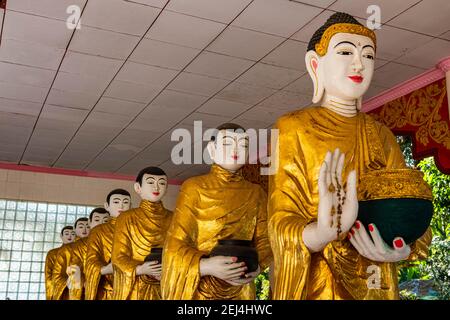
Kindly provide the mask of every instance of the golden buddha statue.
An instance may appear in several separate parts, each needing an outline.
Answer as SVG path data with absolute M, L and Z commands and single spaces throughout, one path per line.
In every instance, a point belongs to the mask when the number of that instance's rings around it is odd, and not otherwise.
M 74 228 L 77 237 L 76 241 L 63 247 L 58 253 L 54 269 L 54 287 L 53 300 L 84 300 L 84 279 L 83 272 L 85 265 L 85 259 L 87 248 L 87 241 L 90 230 L 99 225 L 108 221 L 109 217 L 109 213 L 103 208 L 96 208 L 90 213 L 89 218 L 83 217 L 76 220 Z
M 121 189 L 115 189 L 109 193 L 104 204 L 105 208 L 109 213 L 111 218 L 108 222 L 98 226 L 91 231 L 87 241 L 86 265 L 85 268 L 85 300 L 111 300 L 113 291 L 113 270 L 111 261 L 111 257 L 114 233 L 117 218 L 121 213 L 130 209 L 131 203 L 131 197 L 128 191 Z
M 374 170 L 406 168 L 403 156 L 394 136 L 389 129 L 366 114 L 360 112 L 362 96 L 368 89 L 374 70 L 374 60 L 376 49 L 376 38 L 374 32 L 362 25 L 349 14 L 337 13 L 331 16 L 324 25 L 315 32 L 309 44 L 305 58 L 306 66 L 314 85 L 313 102 L 319 105 L 288 113 L 277 120 L 275 127 L 279 132 L 275 155 L 277 172 L 269 178 L 269 197 L 268 201 L 269 233 L 274 256 L 273 299 L 398 299 L 398 286 L 396 262 L 408 259 L 425 258 L 431 237 L 430 229 L 419 239 L 409 246 L 399 237 L 390 248 L 370 226 L 370 234 L 363 235 L 366 227 L 357 221 L 358 209 L 357 183 L 360 176 Z M 371 276 L 379 277 L 378 286 L 371 286 Z
M 208 144 L 208 152 L 214 163 L 209 174 L 190 178 L 183 183 L 177 201 L 176 208 L 163 253 L 163 270 L 161 284 L 163 299 L 205 300 L 210 299 L 255 299 L 254 278 L 271 263 L 272 257 L 267 231 L 267 195 L 259 185 L 250 183 L 238 171 L 248 160 L 248 136 L 240 126 L 228 123 L 218 127 L 217 133 Z M 219 241 L 225 239 L 231 239 L 252 241 L 258 253 L 259 266 L 255 272 L 247 272 L 247 267 L 244 262 L 237 262 L 237 257 L 220 255 L 208 257 Z
M 160 287 L 161 263 L 155 260 L 145 261 L 152 248 L 162 248 L 172 216 L 172 212 L 166 209 L 161 201 L 167 190 L 167 176 L 162 169 L 155 167 L 147 167 L 140 171 L 137 177 L 134 186 L 135 191 L 142 199 L 139 207 L 131 209 L 121 214 L 116 220 L 111 258 L 114 278 L 112 300 L 161 300 Z
M 45 263 L 45 277 L 46 297 L 47 301 L 52 299 L 53 283 L 53 277 L 52 279 L 53 270 L 57 255 L 58 251 L 61 247 L 74 241 L 75 237 L 75 233 L 73 230 L 73 226 L 66 226 L 62 228 L 60 235 L 63 244 L 62 246 L 51 250 L 47 252 Z

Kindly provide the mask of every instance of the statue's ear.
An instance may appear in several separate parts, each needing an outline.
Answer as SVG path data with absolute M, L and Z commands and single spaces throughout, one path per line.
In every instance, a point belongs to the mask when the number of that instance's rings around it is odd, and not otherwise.
M 108 212 L 109 210 L 109 206 L 108 202 L 106 202 L 104 203 L 104 207 Z
M 211 159 L 214 164 L 215 162 L 215 155 L 216 151 L 215 149 L 215 145 L 214 141 L 210 141 L 209 143 L 208 141 L 207 148 L 208 152 Z
M 141 187 L 139 183 L 137 182 L 134 183 L 134 188 L 135 192 L 139 195 L 141 194 Z
M 318 54 L 313 50 L 311 50 L 306 53 L 305 58 L 305 62 L 307 70 L 313 82 L 314 88 L 312 103 L 317 103 L 321 101 L 323 96 L 324 88 L 323 83 L 323 79 L 321 79 L 319 71 L 320 65 L 320 60 Z
M 356 107 L 357 105 L 357 110 L 360 111 L 361 111 L 362 105 L 362 97 L 361 97 L 357 99 L 357 103 Z

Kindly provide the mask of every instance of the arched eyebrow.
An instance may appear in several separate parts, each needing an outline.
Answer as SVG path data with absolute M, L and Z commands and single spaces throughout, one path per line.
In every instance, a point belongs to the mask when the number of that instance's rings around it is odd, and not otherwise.
M 338 45 L 343 44 L 348 44 L 353 45 L 356 49 L 356 45 L 349 41 L 342 41 L 340 42 L 334 46 L 335 49 Z
M 167 181 L 167 179 L 163 177 L 161 178 L 159 178 L 158 181 L 159 183 L 160 180 Z
M 146 181 L 150 179 L 157 180 L 155 178 L 150 176 L 151 177 L 148 177 L 145 179 Z
M 365 46 L 364 45 L 362 49 L 366 48 L 367 47 L 368 47 L 372 48 L 375 52 L 375 48 L 371 45 L 365 45 Z

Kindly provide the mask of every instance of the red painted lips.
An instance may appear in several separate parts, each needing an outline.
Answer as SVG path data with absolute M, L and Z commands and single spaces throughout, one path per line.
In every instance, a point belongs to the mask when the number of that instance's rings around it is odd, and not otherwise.
M 361 76 L 349 76 L 348 78 L 352 80 L 353 82 L 357 83 L 361 83 L 363 81 L 363 77 Z

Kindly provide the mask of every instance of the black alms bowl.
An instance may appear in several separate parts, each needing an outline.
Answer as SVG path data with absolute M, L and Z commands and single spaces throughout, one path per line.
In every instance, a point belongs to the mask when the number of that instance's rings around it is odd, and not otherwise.
M 217 246 L 211 251 L 210 256 L 230 256 L 237 257 L 239 262 L 245 262 L 247 268 L 247 272 L 253 272 L 257 270 L 259 265 L 258 260 L 258 254 L 256 250 L 253 246 L 252 241 L 248 240 L 219 240 Z
M 368 225 L 374 223 L 385 243 L 392 246 L 394 238 L 401 236 L 408 245 L 421 237 L 429 227 L 433 213 L 432 196 L 431 190 L 427 183 L 423 180 L 423 173 L 417 170 L 409 169 L 394 169 L 392 170 L 380 170 L 370 172 L 362 176 L 358 188 L 359 207 L 358 218 L 367 229 Z
M 158 261 L 158 263 L 159 265 L 162 261 L 162 256 L 163 248 L 152 248 L 149 255 L 146 257 L 144 261 Z

